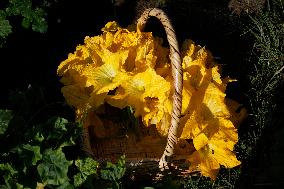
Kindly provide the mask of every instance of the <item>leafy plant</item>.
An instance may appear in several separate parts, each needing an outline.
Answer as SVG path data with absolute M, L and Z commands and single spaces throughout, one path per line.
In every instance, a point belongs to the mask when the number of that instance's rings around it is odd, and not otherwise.
M 120 185 L 121 183 L 119 181 L 123 176 L 126 170 L 125 165 L 125 156 L 123 156 L 118 160 L 117 164 L 114 164 L 110 162 L 107 162 L 106 167 L 101 170 L 101 175 L 102 179 L 104 179 L 112 182 L 113 184 L 112 188 L 114 189 L 118 189 L 121 188 Z
M 87 157 L 88 158 L 80 159 L 76 160 L 75 163 L 76 167 L 78 168 L 80 172 L 75 175 L 74 176 L 74 186 L 77 187 L 81 186 L 83 183 L 87 181 L 89 183 L 95 175 L 96 177 L 97 175 L 97 169 L 99 164 L 94 159 Z
M 12 26 L 11 26 L 9 21 L 6 19 L 6 15 L 5 11 L 1 10 L 0 11 L 0 36 L 3 40 L 4 39 L 12 32 Z
M 254 40 L 254 46 L 251 58 L 249 62 L 252 68 L 248 79 L 250 82 L 250 86 L 249 95 L 255 97 L 250 99 L 250 101 L 252 124 L 248 133 L 243 137 L 240 145 L 240 149 L 249 150 L 247 157 L 253 154 L 253 150 L 260 141 L 259 139 L 263 136 L 264 132 L 268 129 L 272 122 L 271 117 L 276 106 L 275 101 L 275 96 L 278 92 L 277 90 L 281 83 L 283 76 L 283 68 L 284 70 L 283 60 L 284 52 L 283 54 L 284 47 L 283 42 L 284 26 L 282 21 L 284 10 L 283 6 L 279 0 L 272 1 L 271 10 L 265 11 L 261 14 L 254 17 L 250 17 L 251 23 L 247 32 Z
M 12 118 L 13 117 L 12 112 L 11 110 L 0 110 L 0 136 L 4 134 L 6 131 L 8 127 L 9 123 Z
M 247 63 L 251 67 L 248 79 L 249 83 L 249 89 L 248 93 L 250 110 L 250 121 L 247 128 L 240 128 L 245 131 L 244 134 L 240 135 L 240 141 L 236 147 L 241 159 L 246 160 L 246 163 L 242 170 L 243 179 L 246 183 L 253 179 L 254 174 L 249 174 L 255 167 L 255 159 L 259 158 L 265 154 L 269 156 L 271 148 L 271 137 L 276 129 L 274 124 L 279 118 L 273 116 L 276 106 L 277 108 L 276 98 L 279 93 L 279 88 L 283 80 L 283 72 L 284 66 L 283 62 L 284 52 L 283 38 L 284 34 L 283 16 L 284 10 L 282 0 L 271 0 L 269 8 L 260 14 L 255 16 L 250 16 L 250 24 L 246 32 L 247 36 L 249 36 L 253 39 L 254 43 L 250 58 Z
M 21 17 L 22 19 L 21 25 L 25 28 L 31 28 L 33 31 L 43 33 L 47 31 L 47 28 L 46 13 L 44 10 L 47 4 L 43 2 L 42 1 L 42 5 L 38 6 L 33 4 L 32 0 L 6 0 L 7 2 L 7 6 L 5 7 L 0 7 L 0 42 L 3 44 L 8 36 L 8 35 L 12 33 L 12 28 L 13 28 L 10 21 L 9 20 L 14 17 Z
M 62 146 L 66 145 L 60 145 L 57 148 L 57 144 L 50 141 L 55 140 L 52 133 L 48 134 L 43 132 L 43 128 L 40 126 L 46 126 L 52 122 L 54 126 L 55 130 L 55 135 L 59 132 L 68 124 L 70 125 L 66 119 L 60 118 L 52 118 L 47 121 L 47 124 L 37 125 L 37 127 L 32 127 L 32 130 L 28 129 L 23 134 L 30 137 L 22 140 L 15 146 L 6 149 L 2 155 L 0 160 L 1 164 L 1 171 L 4 171 L 4 186 L 9 188 L 12 186 L 9 181 L 13 180 L 12 184 L 13 183 L 17 183 L 20 185 L 24 184 L 32 188 L 32 187 L 36 185 L 36 181 L 41 181 L 45 185 L 61 185 L 66 183 L 69 179 L 67 175 L 68 168 L 73 162 L 67 160 L 63 151 Z M 32 180 L 27 178 L 34 174 L 36 179 Z M 9 136 L 6 140 L 4 137 L 0 139 L 5 142 L 11 138 Z M 62 133 L 63 137 L 67 133 Z M 4 134 L 11 135 L 11 133 L 6 133 Z M 69 139 L 65 142 L 69 142 L 70 138 Z M 48 144 L 56 144 L 56 145 L 50 145 Z M 3 183 L 0 181 L 1 185 Z
M 99 163 L 93 159 L 84 155 L 79 148 L 81 128 L 81 124 L 70 121 L 62 117 L 56 116 L 47 116 L 47 120 L 42 119 L 35 121 L 37 116 L 41 114 L 46 114 L 44 108 L 40 107 L 40 102 L 46 102 L 38 99 L 44 98 L 43 90 L 39 90 L 34 87 L 29 87 L 26 91 L 22 92 L 11 93 L 11 98 L 14 102 L 14 106 L 18 111 L 4 110 L 0 110 L 0 141 L 1 145 L 0 154 L 0 175 L 4 177 L 0 179 L 0 188 L 79 188 L 84 187 L 88 188 L 96 186 L 101 178 L 98 171 L 99 167 Z M 100 188 L 105 188 L 113 184 L 113 182 L 119 183 L 125 171 L 124 160 L 119 160 L 118 164 L 109 164 L 106 168 L 100 166 L 104 173 L 107 183 Z M 36 106 L 40 111 L 35 108 Z
M 69 179 L 67 175 L 68 169 L 68 168 L 72 163 L 72 161 L 67 161 L 65 155 L 60 149 L 54 150 L 50 149 L 46 149 L 43 154 L 43 162 L 38 165 L 37 168 L 39 174 L 41 179 L 44 184 L 55 185 L 61 185 L 69 181 Z

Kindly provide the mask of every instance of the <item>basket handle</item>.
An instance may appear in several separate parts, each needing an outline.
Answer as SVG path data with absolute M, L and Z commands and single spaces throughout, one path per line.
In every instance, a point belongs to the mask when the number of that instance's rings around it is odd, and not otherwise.
M 137 21 L 137 31 L 143 30 L 146 24 L 148 18 L 152 16 L 160 20 L 166 32 L 170 48 L 170 56 L 172 71 L 173 83 L 174 87 L 173 100 L 173 111 L 171 117 L 171 125 L 168 132 L 167 143 L 163 154 L 159 162 L 159 168 L 164 169 L 169 161 L 173 154 L 174 148 L 176 143 L 178 139 L 177 135 L 181 112 L 182 104 L 182 80 L 183 82 L 182 76 L 183 74 L 182 69 L 181 58 L 179 50 L 179 47 L 175 32 L 171 23 L 167 15 L 160 9 L 155 8 L 151 8 L 145 10 L 141 16 Z

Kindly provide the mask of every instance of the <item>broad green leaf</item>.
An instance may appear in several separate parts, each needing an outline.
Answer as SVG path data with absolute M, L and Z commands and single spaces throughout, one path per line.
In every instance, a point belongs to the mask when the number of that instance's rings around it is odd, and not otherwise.
M 8 163 L 4 163 L 6 164 L 0 164 L 0 174 L 4 180 L 5 181 L 5 185 L 0 186 L 2 188 L 6 188 L 8 189 L 14 187 L 16 183 L 15 182 L 14 178 L 18 173 L 19 172 Z
M 0 110 L 0 135 L 3 135 L 7 129 L 11 120 L 13 117 L 12 111 L 10 110 Z M 1 27 L 0 25 L 0 29 L 1 31 Z
M 27 29 L 28 28 L 30 27 L 31 21 L 29 18 L 23 18 L 22 22 L 22 26 Z
M 6 12 L 4 10 L 0 10 L 0 19 L 2 19 L 6 18 Z
M 10 4 L 6 9 L 7 14 L 10 16 L 12 15 L 17 16 L 22 16 L 23 18 L 22 22 L 22 26 L 26 28 L 30 27 L 32 24 L 32 30 L 41 33 L 46 32 L 47 28 L 47 23 L 44 17 L 46 16 L 46 14 L 44 10 L 38 7 L 34 8 L 31 0 L 9 0 Z
M 36 141 L 41 142 L 45 139 L 42 133 L 37 132 L 34 137 L 35 142 Z
M 67 161 L 65 157 L 65 155 L 59 148 L 58 150 L 46 149 L 43 155 L 43 161 L 42 163 L 38 165 L 37 169 L 41 179 L 44 184 L 59 185 L 61 185 L 69 181 L 69 179 L 67 175 L 68 169 L 68 168 L 72 163 L 71 161 Z
M 20 148 L 18 148 L 18 153 L 21 158 L 24 162 L 25 166 L 27 166 L 36 165 L 38 161 L 42 159 L 42 154 L 40 152 L 40 147 L 38 146 L 32 146 L 29 144 L 25 144 Z
M 16 184 L 16 189 L 32 189 L 28 187 L 24 187 L 24 185 L 17 183 Z
M 65 183 L 61 185 L 58 187 L 55 188 L 57 189 L 74 189 L 74 186 L 69 183 L 70 182 L 65 182 Z
M 65 119 L 60 117 L 54 117 L 50 118 L 47 122 L 47 126 L 53 127 L 52 128 L 52 132 L 50 132 L 47 138 L 47 140 L 51 140 L 52 139 L 57 140 L 61 138 L 66 132 L 67 130 L 66 125 L 68 124 L 68 120 Z
M 44 17 L 46 14 L 43 9 L 39 8 L 37 8 L 34 10 L 34 14 L 35 16 L 33 17 L 32 24 L 32 30 L 38 32 L 43 33 L 47 31 L 47 27 L 48 27 L 47 23 Z
M 26 12 L 30 10 L 32 8 L 32 4 L 31 0 L 9 0 L 9 4 L 10 3 L 8 7 L 6 9 L 6 13 L 7 11 L 8 15 L 17 15 L 15 16 L 19 15 L 26 14 Z
M 81 173 L 76 173 L 78 174 L 74 175 L 73 180 L 74 178 L 74 186 L 77 187 L 81 186 L 86 180 L 87 178 L 88 177 L 84 178 Z
M 105 168 L 101 170 L 101 177 L 106 180 L 113 181 L 115 182 L 122 178 L 126 170 L 125 165 L 125 156 L 122 156 L 118 161 L 117 165 L 110 162 L 107 162 L 107 164 Z
M 98 163 L 94 159 L 87 157 L 87 158 L 80 160 L 82 159 L 79 159 L 75 161 L 75 165 L 76 165 L 80 172 L 74 176 L 74 183 L 75 187 L 77 187 L 81 185 L 87 180 L 89 176 L 98 174 L 97 173 Z
M 7 173 L 11 175 L 12 176 L 13 176 L 15 175 L 19 172 L 13 168 L 9 163 L 5 163 L 7 164 L 0 164 L 0 172 L 3 173 Z

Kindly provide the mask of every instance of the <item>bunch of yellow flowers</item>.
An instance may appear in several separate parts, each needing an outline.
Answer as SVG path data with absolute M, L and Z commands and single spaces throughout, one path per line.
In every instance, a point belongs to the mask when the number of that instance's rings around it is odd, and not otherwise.
M 87 114 L 105 103 L 122 109 L 128 106 L 132 107 L 136 117 L 141 116 L 145 126 L 154 125 L 162 136 L 166 136 L 169 130 L 172 108 L 172 96 L 173 90 L 169 50 L 162 46 L 162 40 L 153 36 L 151 32 L 132 31 L 122 28 L 115 22 L 109 22 L 104 27 L 101 35 L 93 37 L 85 37 L 85 45 L 79 45 L 74 53 L 68 55 L 68 59 L 62 62 L 58 68 L 58 75 L 62 76 L 61 81 L 64 85 L 62 92 L 68 104 L 76 108 L 77 119 L 82 119 Z M 245 115 L 244 111 L 238 114 L 233 111 L 238 106 L 237 102 L 225 98 L 226 85 L 232 80 L 228 78 L 221 79 L 219 68 L 209 51 L 195 44 L 191 40 L 187 40 L 183 43 L 182 50 L 183 84 L 182 98 L 182 115 L 179 132 L 179 139 L 192 139 L 196 150 L 193 154 L 189 154 L 187 158 L 191 163 L 191 168 L 200 170 L 203 175 L 215 179 L 221 165 L 231 168 L 240 164 L 233 151 L 235 145 L 238 139 L 236 125 Z

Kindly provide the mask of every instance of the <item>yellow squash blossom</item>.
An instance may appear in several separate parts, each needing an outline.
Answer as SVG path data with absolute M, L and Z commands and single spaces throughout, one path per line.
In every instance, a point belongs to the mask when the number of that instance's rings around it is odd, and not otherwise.
M 160 76 L 156 74 L 155 70 L 149 67 L 145 72 L 139 73 L 131 77 L 128 81 L 121 84 L 117 91 L 115 95 L 107 98 L 107 102 L 111 105 L 119 108 L 123 108 L 127 106 L 131 106 L 135 112 L 135 116 L 142 116 L 143 122 L 147 125 L 160 122 L 164 114 L 165 109 L 163 108 L 164 104 L 169 97 L 170 89 L 171 88 L 170 83 Z
M 97 94 L 105 93 L 116 88 L 117 87 L 128 79 L 128 75 L 125 73 L 120 71 L 119 67 L 120 66 L 113 63 L 107 63 L 97 68 L 92 68 L 88 69 L 83 73 L 86 77 L 87 86 L 93 86 Z
M 109 91 L 119 88 L 120 85 L 128 80 L 130 76 L 141 72 L 145 72 L 148 68 L 154 68 L 158 59 L 160 61 L 164 59 L 158 58 L 165 48 L 161 47 L 161 40 L 154 38 L 150 32 L 131 32 L 118 26 L 117 22 L 110 22 L 102 29 L 103 34 L 99 36 L 85 38 L 85 44 L 78 46 L 73 54 L 69 54 L 68 59 L 62 62 L 59 66 L 57 71 L 59 76 L 62 76 L 61 81 L 68 88 L 63 88 L 62 91 L 68 103 L 76 108 L 80 115 L 86 113 L 90 110 L 95 108 L 104 103 L 106 95 Z M 74 103 L 74 97 L 78 96 L 82 95 L 85 97 L 79 102 Z M 150 96 L 150 101 L 155 101 L 153 97 Z M 91 104 L 95 104 L 95 107 L 90 108 Z M 92 102 L 94 99 L 98 101 L 97 103 Z M 165 57 L 166 55 L 160 56 Z M 80 86 L 80 88 L 75 87 Z
M 202 133 L 196 137 L 193 141 L 195 147 L 197 151 L 196 151 L 187 159 L 192 163 L 191 168 L 200 170 L 203 176 L 207 176 L 211 178 L 212 179 L 216 179 L 216 177 L 221 165 L 225 166 L 227 168 L 232 168 L 236 166 L 240 165 L 241 162 L 237 160 L 236 156 L 235 155 L 232 151 L 232 150 L 228 148 L 222 139 L 220 141 L 217 137 L 216 139 L 213 135 L 210 139 L 203 133 Z

